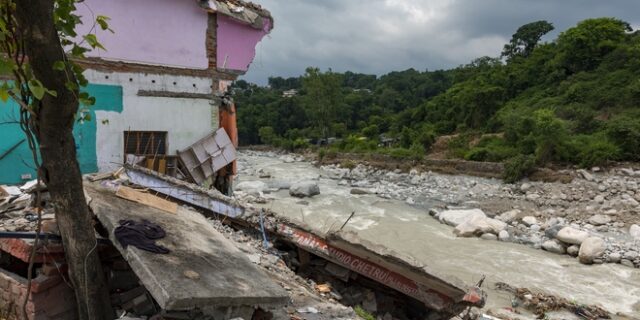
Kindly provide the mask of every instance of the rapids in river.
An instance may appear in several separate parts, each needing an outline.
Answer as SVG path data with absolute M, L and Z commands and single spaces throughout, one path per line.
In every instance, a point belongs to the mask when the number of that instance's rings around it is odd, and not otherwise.
M 632 315 L 640 315 L 640 270 L 615 264 L 585 265 L 566 255 L 557 255 L 518 244 L 483 240 L 476 238 L 456 238 L 451 227 L 440 223 L 428 214 L 429 198 L 410 205 L 403 201 L 383 199 L 373 194 L 359 195 L 350 194 L 351 187 L 339 185 L 337 180 L 330 179 L 318 168 L 307 162 L 296 162 L 286 163 L 276 157 L 269 157 L 265 154 L 240 152 L 239 161 L 240 170 L 239 181 L 268 180 L 259 178 L 258 171 L 267 172 L 272 180 L 293 182 L 318 178 L 321 194 L 310 198 L 301 199 L 290 196 L 287 189 L 266 195 L 274 199 L 260 206 L 270 209 L 291 219 L 301 221 L 311 226 L 320 234 L 339 229 L 353 211 L 354 216 L 344 228 L 358 233 L 365 240 L 384 245 L 397 252 L 411 256 L 439 274 L 456 277 L 468 284 L 475 284 L 485 274 L 487 278 L 483 289 L 489 294 L 486 308 L 511 306 L 510 294 L 492 289 L 495 282 L 505 282 L 513 286 L 540 290 L 584 304 L 597 304 L 614 313 L 620 312 Z

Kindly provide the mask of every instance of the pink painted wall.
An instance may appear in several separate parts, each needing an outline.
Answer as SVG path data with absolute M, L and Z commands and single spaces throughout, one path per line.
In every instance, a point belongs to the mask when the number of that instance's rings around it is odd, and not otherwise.
M 263 30 L 259 30 L 220 14 L 218 14 L 217 20 L 218 24 L 217 33 L 217 67 L 226 69 L 246 71 L 256 55 L 256 45 L 271 29 L 271 21 L 266 18 Z
M 86 0 L 81 3 L 77 3 L 78 14 L 82 16 L 84 24 L 79 26 L 78 35 L 84 35 L 93 27 L 94 15 L 104 15 L 110 18 L 110 26 L 115 33 L 103 31 L 96 25 L 98 40 L 106 47 L 107 51 L 97 50 L 91 52 L 88 56 L 99 57 L 111 60 L 134 62 L 199 69 L 206 69 L 208 65 L 205 42 L 207 25 L 207 13 L 199 7 L 196 1 L 192 0 Z

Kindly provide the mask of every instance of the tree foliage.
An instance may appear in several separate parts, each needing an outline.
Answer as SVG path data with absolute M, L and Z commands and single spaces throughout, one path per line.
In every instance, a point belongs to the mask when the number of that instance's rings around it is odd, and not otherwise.
M 509 43 L 505 45 L 502 54 L 502 56 L 510 60 L 520 56 L 521 57 L 528 57 L 533 51 L 538 44 L 542 36 L 554 30 L 554 26 L 550 23 L 544 20 L 542 20 L 526 24 L 518 28 L 516 32 L 512 37 Z
M 281 98 L 281 91 L 252 85 L 236 91 L 239 109 L 239 123 L 241 142 L 258 143 L 257 133 L 260 127 L 271 126 L 279 137 L 307 138 L 313 142 L 325 137 L 322 129 L 336 123 L 345 124 L 347 141 L 339 146 L 346 151 L 388 152 L 387 147 L 406 150 L 394 152 L 398 155 L 421 146 L 427 150 L 438 136 L 456 134 L 462 136 L 451 155 L 477 161 L 506 161 L 526 159 L 526 167 L 513 167 L 514 176 L 521 176 L 517 172 L 527 172 L 532 161 L 537 165 L 544 165 L 550 162 L 585 166 L 598 165 L 615 160 L 640 160 L 640 39 L 640 33 L 631 31 L 628 23 L 614 18 L 597 18 L 583 21 L 563 32 L 553 41 L 540 44 L 540 38 L 554 28 L 548 21 L 533 22 L 519 28 L 503 52 L 506 61 L 496 57 L 481 57 L 451 70 L 419 71 L 414 69 L 392 72 L 379 77 L 348 72 L 340 74 L 309 69 L 305 75 L 289 83 L 301 82 L 299 95 L 292 98 Z M 326 131 L 333 136 L 338 132 Z

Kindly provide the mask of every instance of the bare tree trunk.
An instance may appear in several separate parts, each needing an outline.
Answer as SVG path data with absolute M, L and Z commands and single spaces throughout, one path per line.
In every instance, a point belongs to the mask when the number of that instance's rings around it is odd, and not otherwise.
M 34 126 L 40 147 L 42 162 L 41 174 L 50 192 L 64 246 L 71 279 L 75 290 L 80 319 L 113 319 L 114 317 L 104 280 L 104 276 L 98 254 L 95 233 L 84 195 L 81 174 L 76 156 L 75 142 L 72 133 L 74 118 L 78 109 L 78 92 L 72 92 L 64 86 L 68 81 L 77 82 L 71 70 L 61 71 L 54 71 L 53 67 L 54 61 L 63 61 L 65 57 L 53 20 L 54 0 L 18 0 L 16 12 L 27 54 L 35 76 L 47 88 L 56 92 L 57 97 L 46 94 L 40 104 Z

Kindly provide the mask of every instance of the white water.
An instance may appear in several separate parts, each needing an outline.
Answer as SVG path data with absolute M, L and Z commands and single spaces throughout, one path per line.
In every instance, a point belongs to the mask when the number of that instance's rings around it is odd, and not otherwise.
M 621 312 L 633 315 L 640 315 L 640 270 L 613 264 L 588 266 L 580 264 L 574 257 L 557 255 L 516 244 L 485 240 L 455 238 L 450 227 L 441 224 L 429 216 L 427 211 L 399 201 L 382 199 L 374 195 L 351 195 L 349 187 L 339 186 L 335 180 L 320 178 L 319 182 L 321 194 L 312 198 L 301 199 L 309 204 L 301 204 L 299 198 L 290 197 L 286 189 L 266 196 L 276 198 L 262 206 L 312 226 L 319 234 L 340 228 L 352 211 L 356 213 L 344 229 L 357 231 L 360 237 L 366 240 L 384 245 L 395 251 L 412 256 L 438 273 L 456 277 L 469 284 L 477 282 L 483 274 L 487 276 L 484 289 L 489 295 L 487 307 L 510 307 L 510 298 L 506 293 L 492 290 L 494 282 L 505 282 L 514 286 L 541 290 L 586 304 L 598 304 L 612 312 Z M 260 168 L 271 175 L 270 179 L 294 182 L 301 180 L 318 178 L 322 175 L 321 170 L 306 162 L 284 163 L 278 159 L 240 153 L 241 172 L 256 173 Z M 241 175 L 240 180 L 260 180 L 257 176 Z

